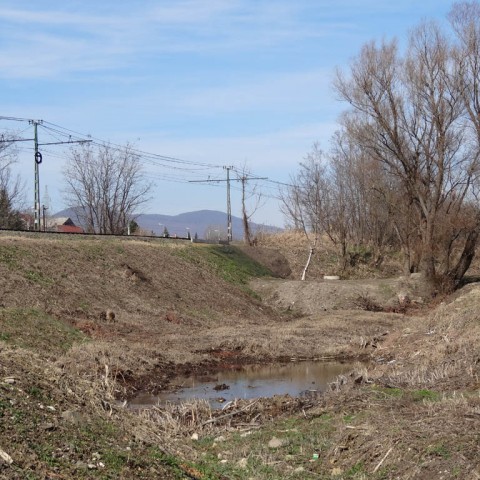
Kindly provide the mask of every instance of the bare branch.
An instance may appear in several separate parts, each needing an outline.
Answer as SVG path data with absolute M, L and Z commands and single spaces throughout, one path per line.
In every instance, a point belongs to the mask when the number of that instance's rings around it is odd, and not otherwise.
M 133 220 L 138 211 L 139 207 L 147 202 L 151 185 L 144 181 L 139 157 L 134 152 L 129 144 L 120 149 L 114 148 L 109 145 L 102 145 L 95 150 L 91 145 L 85 144 L 71 151 L 69 160 L 64 170 L 64 177 L 66 184 L 65 197 L 70 206 L 79 208 L 79 214 L 88 231 L 98 233 L 106 233 L 123 234 L 127 232 L 129 222 Z

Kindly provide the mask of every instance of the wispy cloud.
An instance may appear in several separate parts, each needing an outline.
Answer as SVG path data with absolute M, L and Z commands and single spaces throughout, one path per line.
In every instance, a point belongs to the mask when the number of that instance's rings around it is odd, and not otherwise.
M 304 5 L 286 1 L 270 2 L 254 2 L 243 0 L 198 2 L 194 0 L 163 2 L 160 6 L 155 2 L 142 2 L 118 6 L 110 5 L 111 9 L 100 9 L 91 14 L 89 6 L 70 8 L 65 4 L 61 9 L 30 4 L 26 6 L 25 2 L 0 7 L 0 54 L 4 58 L 0 75 L 4 77 L 52 77 L 96 69 L 103 71 L 122 67 L 131 62 L 137 64 L 142 61 L 152 61 L 154 55 L 164 55 L 174 53 L 208 54 L 214 52 L 228 52 L 232 55 L 239 51 L 250 52 L 281 46 L 288 48 L 300 38 L 327 36 L 338 29 L 349 27 L 345 23 L 326 21 L 322 24 L 309 22 L 304 15 L 309 12 Z

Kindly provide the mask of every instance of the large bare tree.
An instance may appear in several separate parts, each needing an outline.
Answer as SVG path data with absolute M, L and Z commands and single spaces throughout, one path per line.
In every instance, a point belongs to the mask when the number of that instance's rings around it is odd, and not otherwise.
M 63 173 L 66 184 L 65 196 L 69 206 L 79 208 L 79 215 L 88 232 L 97 233 L 126 234 L 129 222 L 138 214 L 138 208 L 149 200 L 148 196 L 151 186 L 144 178 L 139 157 L 129 145 L 122 148 L 113 147 L 107 144 L 96 146 L 88 144 L 83 144 L 79 147 L 72 150 Z
M 351 64 L 348 75 L 338 73 L 335 84 L 339 96 L 352 107 L 344 116 L 342 122 L 346 133 L 365 153 L 367 157 L 379 162 L 390 176 L 396 179 L 406 208 L 415 214 L 410 220 L 415 226 L 419 241 L 420 268 L 430 279 L 440 274 L 456 283 L 462 278 L 471 262 L 480 224 L 478 212 L 467 221 L 464 211 L 473 207 L 474 186 L 480 170 L 478 149 L 471 149 L 471 135 L 465 127 L 465 87 L 462 67 L 446 35 L 435 23 L 424 23 L 412 32 L 406 57 L 400 57 L 395 41 L 378 45 L 372 42 L 364 46 L 358 56 Z M 451 228 L 444 228 L 448 221 Z M 442 246 L 451 245 L 440 251 Z
M 465 117 L 467 121 L 473 129 L 476 135 L 476 147 L 479 148 L 480 144 L 480 4 L 476 1 L 472 2 L 459 2 L 454 4 L 449 14 L 449 19 L 456 36 L 457 43 L 454 45 L 453 54 L 458 67 L 458 78 L 460 89 L 460 94 L 465 106 Z
M 318 161 L 301 163 L 298 174 L 292 178 L 292 185 L 283 196 L 283 211 L 293 225 L 304 230 L 309 238 L 312 253 L 320 233 L 327 234 L 340 249 L 345 262 L 357 248 L 367 247 L 375 252 L 374 258 L 381 262 L 382 250 L 391 246 L 400 248 L 404 255 L 406 272 L 423 271 L 428 279 L 441 281 L 447 289 L 458 285 L 471 264 L 480 234 L 480 49 L 480 2 L 472 1 L 453 4 L 449 17 L 454 36 L 434 22 L 424 22 L 411 32 L 405 54 L 401 55 L 395 41 L 370 42 L 363 47 L 346 72 L 338 71 L 334 85 L 338 94 L 349 106 L 340 119 L 340 129 L 334 137 L 332 149 L 327 156 L 329 162 L 321 168 Z
M 480 163 L 480 155 L 480 5 L 478 1 L 467 2 L 463 1 L 454 4 L 449 14 L 449 19 L 456 36 L 456 43 L 453 48 L 453 54 L 457 67 L 457 75 L 461 98 L 464 105 L 463 116 L 467 131 L 474 133 L 468 136 L 469 155 L 473 162 Z M 479 175 L 477 169 L 472 174 L 469 196 L 468 195 L 469 208 L 460 220 L 465 225 L 463 235 L 467 239 L 459 262 L 453 267 L 454 275 L 458 277 L 467 270 L 473 258 L 480 233 L 480 215 L 478 211 L 479 182 Z

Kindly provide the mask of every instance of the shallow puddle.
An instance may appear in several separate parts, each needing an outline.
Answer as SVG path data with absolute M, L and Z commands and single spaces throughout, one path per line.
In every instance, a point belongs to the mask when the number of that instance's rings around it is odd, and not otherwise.
M 338 375 L 343 374 L 351 370 L 353 364 L 334 362 L 299 362 L 292 363 L 248 366 L 239 370 L 232 370 L 223 371 L 207 376 L 177 377 L 174 384 L 177 388 L 175 392 L 166 392 L 156 395 L 141 393 L 130 402 L 130 407 L 134 409 L 143 408 L 168 402 L 173 403 L 178 403 L 192 398 L 208 400 L 213 408 L 220 408 L 224 403 L 237 398 L 248 399 L 278 395 L 289 394 L 295 396 L 310 394 L 324 391 L 329 383 L 333 381 Z

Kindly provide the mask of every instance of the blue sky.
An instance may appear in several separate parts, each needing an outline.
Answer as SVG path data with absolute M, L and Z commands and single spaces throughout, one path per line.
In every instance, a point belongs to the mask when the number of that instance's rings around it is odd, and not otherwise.
M 380 0 L 223 0 L 45 1 L 2 0 L 0 7 L 0 76 L 1 116 L 41 119 L 64 128 L 117 144 L 134 143 L 138 149 L 191 162 L 182 166 L 166 162 L 156 165 L 145 164 L 146 174 L 155 187 L 145 212 L 171 214 L 200 209 L 225 210 L 225 183 L 204 185 L 187 181 L 205 178 L 225 178 L 221 165 L 247 166 L 253 174 L 285 183 L 316 140 L 326 149 L 344 105 L 337 101 L 331 85 L 335 67 L 345 67 L 366 41 L 397 37 L 404 46 L 409 30 L 425 18 L 443 21 L 453 2 L 441 0 L 402 1 Z M 47 184 L 54 211 L 63 208 L 61 171 L 66 157 L 65 149 L 59 146 L 44 148 L 40 174 L 42 196 Z M 262 182 L 265 201 L 252 220 L 282 226 L 283 220 L 276 200 L 277 186 L 272 183 Z M 17 169 L 25 179 L 27 198 L 33 205 L 33 144 L 24 143 L 21 147 Z M 0 120 L 0 130 L 15 129 L 30 139 L 33 130 L 25 123 Z M 235 187 L 232 193 L 233 215 L 240 215 L 240 194 Z M 55 141 L 56 136 L 40 128 L 40 142 Z M 196 164 L 219 165 L 208 169 Z

